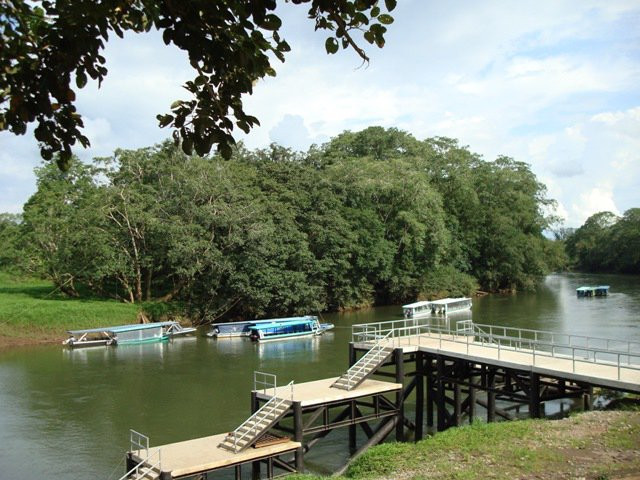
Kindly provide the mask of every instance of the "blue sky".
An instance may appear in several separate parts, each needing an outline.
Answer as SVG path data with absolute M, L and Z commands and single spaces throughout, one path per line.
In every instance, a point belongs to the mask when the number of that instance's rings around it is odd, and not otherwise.
M 605 209 L 620 214 L 630 207 L 640 207 L 640 4 L 636 1 L 548 1 L 526 2 L 488 1 L 483 2 L 400 0 L 383 50 L 366 45 L 371 61 L 366 68 L 351 50 L 328 56 L 324 51 L 324 35 L 315 31 L 303 8 L 287 4 L 279 11 L 284 23 L 283 34 L 293 48 L 284 64 L 276 64 L 277 76 L 257 83 L 253 96 L 245 98 L 246 110 L 259 118 L 262 125 L 247 135 L 237 135 L 251 148 L 265 147 L 272 141 L 304 151 L 312 143 L 321 143 L 345 130 L 358 130 L 373 125 L 402 128 L 420 139 L 435 136 L 454 137 L 489 161 L 503 154 L 529 163 L 558 204 L 557 213 L 565 218 L 566 226 L 579 226 L 589 215 Z M 158 128 L 154 115 L 166 112 L 174 99 L 186 98 L 180 85 L 193 75 L 182 52 L 164 46 L 158 34 L 152 33 L 111 41 L 105 53 L 109 73 L 100 91 L 92 84 L 79 93 L 78 107 L 84 118 L 92 149 L 76 152 L 84 159 L 111 154 L 116 147 L 137 148 L 151 145 L 168 137 L 171 132 Z M 32 136 L 14 137 L 4 131 L 0 136 L 0 211 L 18 212 L 35 189 L 34 167 L 39 164 L 38 148 Z

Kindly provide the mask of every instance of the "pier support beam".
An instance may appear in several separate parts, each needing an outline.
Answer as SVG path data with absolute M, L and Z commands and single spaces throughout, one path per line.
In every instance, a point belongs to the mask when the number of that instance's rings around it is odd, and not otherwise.
M 398 419 L 396 423 L 396 441 L 404 441 L 404 401 L 403 389 L 396 393 L 396 407 L 398 410 Z M 393 353 L 395 368 L 395 382 L 404 385 L 404 354 L 402 348 L 396 348 Z
M 415 435 L 415 440 L 417 441 L 422 440 L 423 436 L 424 398 L 424 356 L 423 352 L 419 351 L 416 354 L 416 396 Z
M 530 418 L 540 418 L 541 409 L 540 408 L 540 378 L 539 374 L 532 372 L 530 378 L 529 405 L 529 412 Z
M 294 432 L 294 441 L 302 443 L 303 441 L 303 422 L 302 407 L 301 402 L 293 402 Z M 295 468 L 298 472 L 302 473 L 304 469 L 304 447 L 302 446 L 297 448 L 295 454 Z

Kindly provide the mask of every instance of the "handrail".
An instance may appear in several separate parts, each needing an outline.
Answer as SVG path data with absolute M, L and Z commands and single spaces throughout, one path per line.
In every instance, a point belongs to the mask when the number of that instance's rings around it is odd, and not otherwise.
M 456 330 L 428 324 L 416 325 L 408 327 L 390 328 L 386 333 L 396 339 L 425 335 L 438 338 L 441 346 L 443 341 L 456 343 L 467 344 L 467 354 L 470 345 L 477 344 L 498 350 L 498 360 L 503 350 L 511 350 L 532 355 L 532 364 L 536 366 L 536 356 L 555 357 L 572 361 L 572 372 L 576 373 L 576 363 L 592 363 L 613 366 L 617 366 L 617 379 L 620 380 L 621 369 L 625 368 L 635 370 L 640 370 L 640 351 L 636 352 L 630 347 L 640 343 L 609 339 L 600 339 L 596 337 L 578 336 L 566 334 L 553 334 L 550 340 L 546 340 L 543 335 L 553 333 L 507 327 L 497 327 L 489 325 L 479 325 L 471 323 L 473 327 L 473 331 L 465 325 L 464 331 L 456 326 Z M 357 324 L 352 326 L 352 338 L 360 338 L 363 329 L 369 330 L 373 329 L 381 334 L 384 330 L 383 325 L 397 326 L 401 321 L 390 321 L 371 324 Z M 573 344 L 571 340 L 579 338 L 587 339 L 586 346 Z M 611 349 L 613 342 L 620 342 L 627 345 L 625 349 Z M 595 340 L 605 340 L 605 348 L 594 346 Z M 521 335 L 525 331 L 529 333 L 534 332 L 533 339 Z M 508 336 L 507 332 L 518 332 L 518 336 Z M 564 343 L 556 340 L 568 337 L 568 341 Z M 488 328 L 488 332 L 484 331 L 481 327 Z M 457 339 L 464 336 L 465 340 Z
M 143 434 L 132 429 L 130 429 L 130 451 L 137 450 L 145 450 L 148 455 L 149 443 L 149 437 Z
M 368 356 L 372 355 L 378 355 L 384 348 L 383 343 L 393 334 L 393 330 L 387 333 L 387 334 L 380 338 L 378 337 L 376 342 L 371 349 L 349 368 L 345 375 L 346 377 L 347 385 L 351 387 L 352 379 L 360 374 L 365 370 L 366 366 L 369 362 Z
M 275 388 L 274 391 L 274 395 L 259 409 L 248 418 L 238 427 L 234 431 L 229 434 L 233 440 L 234 451 L 238 452 L 238 443 L 250 434 L 256 434 L 259 430 L 257 427 L 260 422 L 254 422 L 250 429 L 238 436 L 239 431 L 255 419 L 257 419 L 261 416 L 267 417 L 277 410 L 282 404 L 288 401 L 293 402 L 293 387 L 294 381 L 290 381 L 285 387 L 290 387 L 291 392 L 290 395 L 290 400 L 280 398 L 275 395 Z M 257 374 L 262 372 L 253 372 Z
M 273 374 L 258 371 L 254 371 L 253 389 L 256 391 L 262 390 L 265 395 L 268 389 L 272 389 L 272 396 L 276 397 L 275 396 L 277 385 L 277 376 Z M 260 385 L 263 388 L 259 388 Z
M 134 447 L 138 447 L 138 453 L 143 451 L 146 453 L 145 457 L 141 460 L 130 470 L 117 480 L 125 480 L 135 473 L 137 476 L 142 468 L 147 468 L 151 470 L 157 469 L 158 473 L 162 472 L 162 457 L 160 448 L 150 455 L 149 454 L 149 437 L 141 433 L 131 429 L 129 431 L 130 452 L 136 450 Z M 158 461 L 154 463 L 149 462 L 155 457 L 158 457 Z

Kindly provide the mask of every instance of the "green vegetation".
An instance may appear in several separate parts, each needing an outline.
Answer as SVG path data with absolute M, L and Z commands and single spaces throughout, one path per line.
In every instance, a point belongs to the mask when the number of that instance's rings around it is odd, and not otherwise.
M 420 141 L 399 130 L 373 127 L 357 133 L 345 132 L 321 147 L 313 147 L 303 155 L 273 144 L 269 149 L 252 151 L 237 147 L 231 160 L 188 156 L 170 142 L 151 148 L 116 151 L 112 158 L 98 159 L 90 166 L 74 160 L 65 174 L 49 163 L 37 170 L 38 190 L 25 205 L 22 218 L 5 222 L 6 237 L 28 270 L 51 280 L 59 291 L 70 297 L 84 298 L 88 295 L 147 305 L 154 316 L 176 313 L 177 306 L 197 324 L 223 318 L 249 318 L 359 308 L 370 305 L 400 303 L 421 298 L 468 295 L 478 288 L 491 291 L 534 288 L 539 279 L 555 265 L 554 244 L 541 234 L 552 220 L 541 213 L 551 202 L 527 165 L 504 156 L 488 163 L 451 139 L 437 138 Z
M 13 272 L 0 271 L 0 338 L 5 337 L 1 343 L 20 343 L 26 340 L 30 342 L 58 340 L 66 329 L 99 327 L 105 325 L 115 325 L 135 322 L 139 307 L 135 305 L 121 303 L 116 301 L 91 298 L 81 300 L 71 299 L 55 288 L 51 282 L 25 276 L 20 276 Z
M 567 252 L 576 269 L 589 272 L 640 273 L 640 207 L 627 210 L 621 218 L 610 212 L 599 212 L 588 218 L 583 226 L 567 236 L 565 241 Z
M 444 479 L 529 478 L 549 479 L 564 478 L 616 478 L 629 472 L 637 472 L 640 467 L 640 412 L 589 412 L 561 420 L 532 420 L 492 423 L 475 423 L 471 426 L 450 429 L 418 443 L 387 443 L 372 448 L 350 466 L 343 479 Z M 323 478 L 310 475 L 293 475 L 290 480 L 309 480 Z
M 26 134 L 28 123 L 38 123 L 33 135 L 39 141 L 42 157 L 49 160 L 59 151 L 56 161 L 61 169 L 66 170 L 70 164 L 72 146 L 77 143 L 87 147 L 90 140 L 80 131 L 84 127 L 82 117 L 75 109 L 76 94 L 73 88 L 84 89 L 89 77 L 101 85 L 107 74 L 106 61 L 102 54 L 109 37 L 133 33 L 140 34 L 155 29 L 161 32 L 166 45 L 172 44 L 185 52 L 196 77 L 183 85 L 192 98 L 173 102 L 170 114 L 158 115 L 159 126 L 173 126 L 173 135 L 186 153 L 208 154 L 215 144 L 224 157 L 229 158 L 234 141 L 232 134 L 235 126 L 246 133 L 260 121 L 243 110 L 242 95 L 251 94 L 258 79 L 277 75 L 272 65 L 276 58 L 283 62 L 291 47 L 280 35 L 282 21 L 274 12 L 282 0 L 244 0 L 171 2 L 151 0 L 76 2 L 12 0 L 0 2 L 0 34 L 3 38 L 0 53 L 0 131 L 8 130 L 18 135 Z M 351 48 L 366 62 L 369 58 L 357 43 L 362 40 L 383 48 L 387 26 L 395 21 L 389 14 L 396 6 L 396 0 L 345 0 L 334 2 L 319 0 L 294 0 L 298 10 L 312 20 L 315 30 L 329 33 L 325 45 L 327 53 L 334 54 L 341 48 Z

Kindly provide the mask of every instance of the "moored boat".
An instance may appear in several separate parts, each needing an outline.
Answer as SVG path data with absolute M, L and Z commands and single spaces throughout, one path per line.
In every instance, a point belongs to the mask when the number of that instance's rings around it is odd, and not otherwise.
M 607 297 L 610 286 L 606 285 L 601 285 L 599 286 L 582 286 L 576 289 L 576 293 L 578 298 L 587 297 Z
M 422 301 L 409 304 L 403 306 L 403 314 L 404 318 L 416 318 L 436 314 L 444 315 L 455 312 L 472 309 L 472 302 L 471 298 L 463 297 L 458 298 L 448 298 L 432 301 Z
M 303 317 L 293 317 L 278 319 L 274 319 L 269 322 L 260 322 L 250 327 L 250 335 L 251 340 L 260 342 L 305 337 L 315 335 L 319 335 L 330 329 L 334 328 L 334 324 L 326 323 L 321 324 L 316 316 L 305 316 Z
M 177 322 L 170 321 L 168 322 L 162 322 L 142 324 L 135 324 L 88 329 L 72 330 L 68 331 L 69 338 L 62 343 L 72 348 L 115 345 L 138 344 L 159 342 L 166 341 L 170 338 L 184 335 L 197 331 L 192 327 L 183 327 Z

